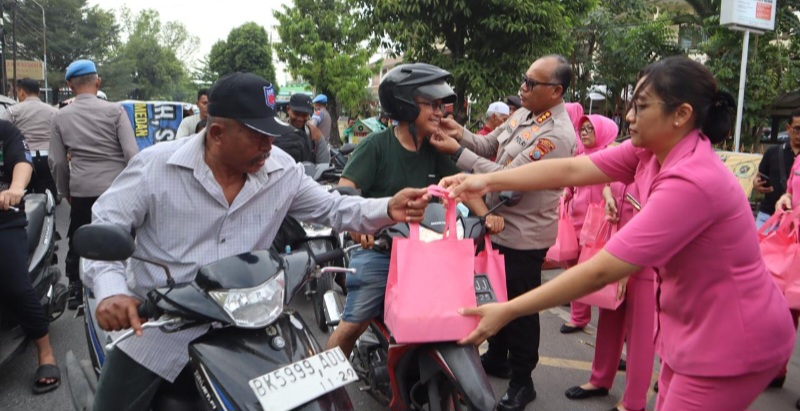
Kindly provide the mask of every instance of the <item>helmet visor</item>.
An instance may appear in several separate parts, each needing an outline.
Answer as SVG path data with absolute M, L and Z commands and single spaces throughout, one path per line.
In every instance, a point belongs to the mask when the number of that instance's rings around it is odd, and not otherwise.
M 441 80 L 440 82 L 432 83 L 421 86 L 415 89 L 412 93 L 412 97 L 423 97 L 434 101 L 441 99 L 443 103 L 451 103 L 456 101 L 456 94 L 448 84 Z

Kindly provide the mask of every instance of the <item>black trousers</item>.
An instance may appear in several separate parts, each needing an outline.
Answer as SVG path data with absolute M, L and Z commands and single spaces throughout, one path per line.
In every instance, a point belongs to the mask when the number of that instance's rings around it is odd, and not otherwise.
M 91 223 L 92 218 L 92 214 L 91 210 L 98 197 L 71 197 L 70 223 L 68 230 L 69 247 L 65 262 L 65 267 L 66 275 L 71 283 L 80 281 L 79 272 L 79 262 L 80 256 L 75 253 L 72 243 L 72 238 L 76 230 L 82 226 Z
M 58 201 L 58 195 L 57 188 L 49 167 L 47 156 L 41 156 L 33 152 L 33 173 L 31 177 L 31 180 L 27 188 L 29 192 L 38 193 L 45 193 L 46 190 L 50 190 L 56 201 Z
M 24 224 L 0 229 L 0 304 L 5 312 L 11 314 L 18 321 L 28 338 L 35 340 L 48 334 L 49 323 L 44 310 L 33 289 L 27 266 L 28 247 L 27 234 Z
M 489 344 L 487 355 L 491 361 L 502 362 L 508 361 L 512 371 L 510 386 L 532 385 L 531 373 L 538 363 L 539 359 L 538 351 L 540 343 L 540 323 L 539 314 L 516 318 L 488 340 Z M 508 296 L 509 300 L 525 293 L 541 285 L 541 268 L 548 249 L 518 250 L 494 244 L 494 247 L 504 255 Z

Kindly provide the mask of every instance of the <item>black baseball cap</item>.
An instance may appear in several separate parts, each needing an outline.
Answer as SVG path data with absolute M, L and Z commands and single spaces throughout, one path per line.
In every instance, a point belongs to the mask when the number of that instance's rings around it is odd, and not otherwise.
M 314 109 L 312 103 L 311 97 L 309 95 L 301 93 L 296 93 L 291 96 L 289 103 L 289 108 L 295 112 L 309 114 L 313 113 Z
M 255 74 L 244 72 L 236 72 L 222 77 L 212 85 L 208 95 L 209 102 L 208 107 L 208 116 L 233 119 L 262 134 L 270 136 L 278 136 L 294 131 L 293 127 L 277 118 L 277 114 L 274 109 L 275 103 L 275 91 L 272 83 Z

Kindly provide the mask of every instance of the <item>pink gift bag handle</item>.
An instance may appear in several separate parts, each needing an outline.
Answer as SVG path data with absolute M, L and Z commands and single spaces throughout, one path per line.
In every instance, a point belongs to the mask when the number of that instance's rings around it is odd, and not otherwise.
M 444 238 L 455 241 L 458 240 L 456 224 L 456 202 L 449 198 L 449 190 L 437 185 L 430 185 L 427 189 L 428 193 L 434 196 L 442 198 L 445 200 L 446 210 L 446 226 L 445 231 L 450 233 Z M 419 223 L 409 223 L 409 235 L 411 239 L 419 240 Z

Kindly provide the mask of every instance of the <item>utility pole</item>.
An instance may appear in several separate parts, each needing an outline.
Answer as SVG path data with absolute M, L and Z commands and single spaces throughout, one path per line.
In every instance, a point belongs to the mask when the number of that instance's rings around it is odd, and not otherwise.
M 35 0 L 30 0 L 42 9 L 43 31 L 43 63 L 44 65 L 43 70 L 43 74 L 45 86 L 45 102 L 49 104 L 50 103 L 49 96 L 48 73 L 47 68 L 47 53 L 46 30 L 47 30 L 46 26 L 45 11 L 43 7 L 40 3 Z
M 18 5 L 17 0 L 14 0 L 12 12 L 13 14 L 12 21 L 13 43 L 13 91 L 14 89 L 13 97 L 16 101 L 17 97 L 17 48 L 16 25 L 16 21 Z

